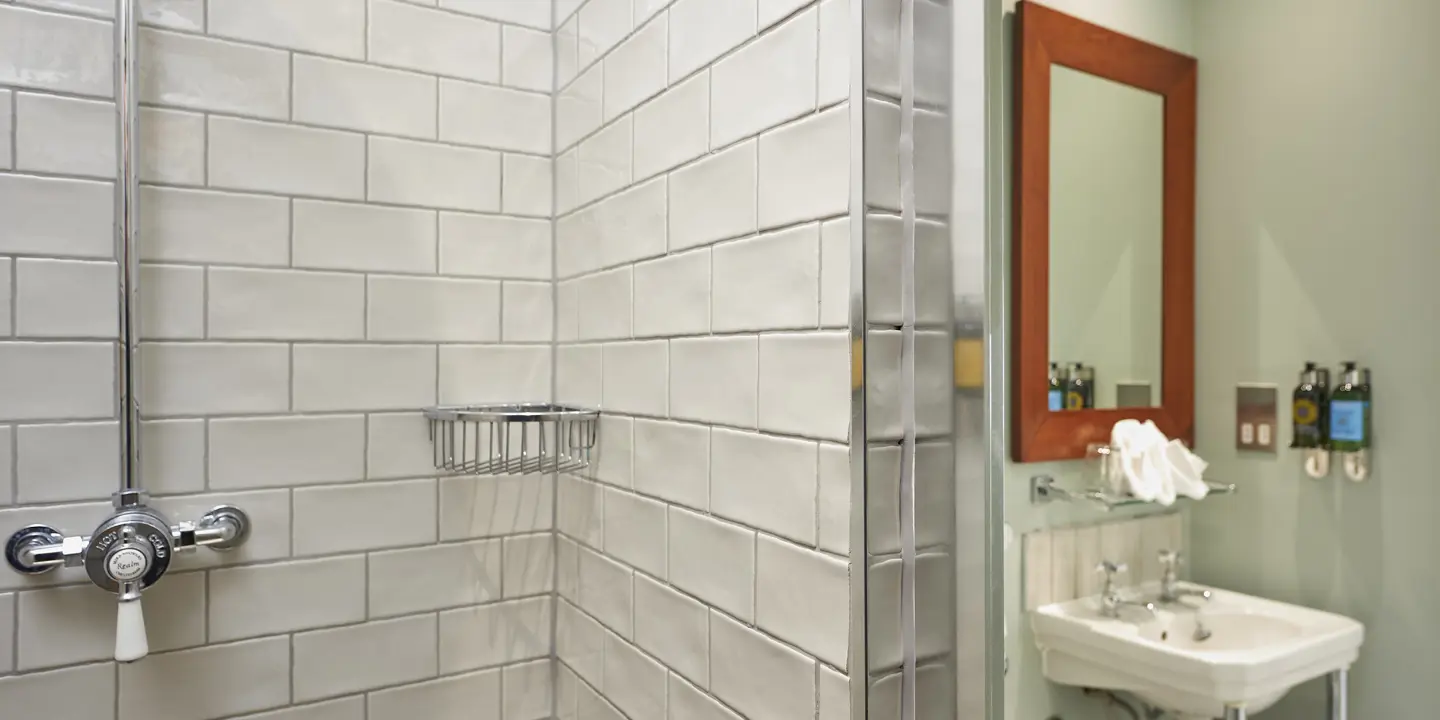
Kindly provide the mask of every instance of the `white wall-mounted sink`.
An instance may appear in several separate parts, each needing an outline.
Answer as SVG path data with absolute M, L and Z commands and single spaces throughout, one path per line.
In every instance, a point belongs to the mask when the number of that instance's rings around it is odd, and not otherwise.
M 1208 604 L 1191 598 L 1185 606 L 1160 607 L 1155 617 L 1140 607 L 1123 607 L 1119 619 L 1102 617 L 1098 596 L 1043 606 L 1032 613 L 1032 629 L 1042 652 L 1044 674 L 1050 681 L 1067 685 L 1129 692 L 1164 710 L 1208 718 L 1224 717 L 1226 706 L 1242 706 L 1250 715 L 1268 708 L 1298 684 L 1347 668 L 1357 659 L 1364 632 L 1363 624 L 1343 616 L 1217 589 Z M 1208 639 L 1198 640 L 1195 632 L 1197 616 L 1189 607 L 1204 605 L 1197 619 L 1211 631 Z M 1156 587 L 1133 588 L 1126 597 L 1155 598 Z

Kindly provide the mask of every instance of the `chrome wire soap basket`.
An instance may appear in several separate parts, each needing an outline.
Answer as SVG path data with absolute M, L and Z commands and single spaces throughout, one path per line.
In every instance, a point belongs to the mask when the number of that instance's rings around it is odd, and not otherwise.
M 502 475 L 571 472 L 588 466 L 598 437 L 598 411 L 548 403 L 520 403 L 516 404 L 442 406 L 425 408 L 436 467 L 456 473 Z

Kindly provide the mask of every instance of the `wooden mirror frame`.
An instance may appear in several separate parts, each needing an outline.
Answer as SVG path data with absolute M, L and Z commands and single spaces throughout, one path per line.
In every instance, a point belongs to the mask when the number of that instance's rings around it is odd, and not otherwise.
M 1024 462 L 1085 458 L 1088 444 L 1108 442 L 1114 422 L 1127 418 L 1152 420 L 1166 435 L 1193 444 L 1194 408 L 1194 268 L 1197 65 L 1195 59 L 1084 21 L 1027 0 L 1021 0 L 1017 12 L 1016 162 L 1014 175 L 1015 247 L 1013 262 L 1015 337 L 1013 373 L 1015 432 L 1012 445 L 1015 461 Z M 1160 94 L 1164 100 L 1163 236 L 1162 257 L 1162 395 L 1159 407 L 1053 411 L 1048 410 L 1049 316 L 1050 108 L 1052 63 Z

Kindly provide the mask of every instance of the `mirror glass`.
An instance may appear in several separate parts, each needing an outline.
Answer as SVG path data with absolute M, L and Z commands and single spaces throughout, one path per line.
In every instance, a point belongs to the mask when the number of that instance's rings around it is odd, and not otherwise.
M 1103 408 L 1159 406 L 1161 398 L 1164 96 L 1055 64 L 1051 68 L 1049 260 L 1049 402 L 1051 411 Z

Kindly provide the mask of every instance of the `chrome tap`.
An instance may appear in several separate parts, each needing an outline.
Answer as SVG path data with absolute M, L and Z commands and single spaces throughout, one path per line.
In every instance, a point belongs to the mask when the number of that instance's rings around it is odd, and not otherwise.
M 1178 568 L 1182 561 L 1182 555 L 1181 551 L 1160 550 L 1158 554 L 1162 572 L 1158 602 L 1162 604 L 1178 604 L 1182 599 L 1192 597 L 1207 601 L 1211 599 L 1212 595 L 1211 591 L 1201 588 L 1189 588 L 1181 587 L 1178 577 Z
M 1123 607 L 1134 607 L 1142 609 L 1148 612 L 1153 616 L 1159 616 L 1154 603 L 1128 600 L 1124 599 L 1116 585 L 1115 580 L 1116 575 L 1123 573 L 1128 573 L 1128 566 L 1124 564 L 1116 564 L 1109 561 L 1102 561 L 1096 568 L 1096 573 L 1102 573 L 1105 578 L 1103 587 L 1100 595 L 1101 601 L 1101 616 L 1109 618 L 1119 618 Z

